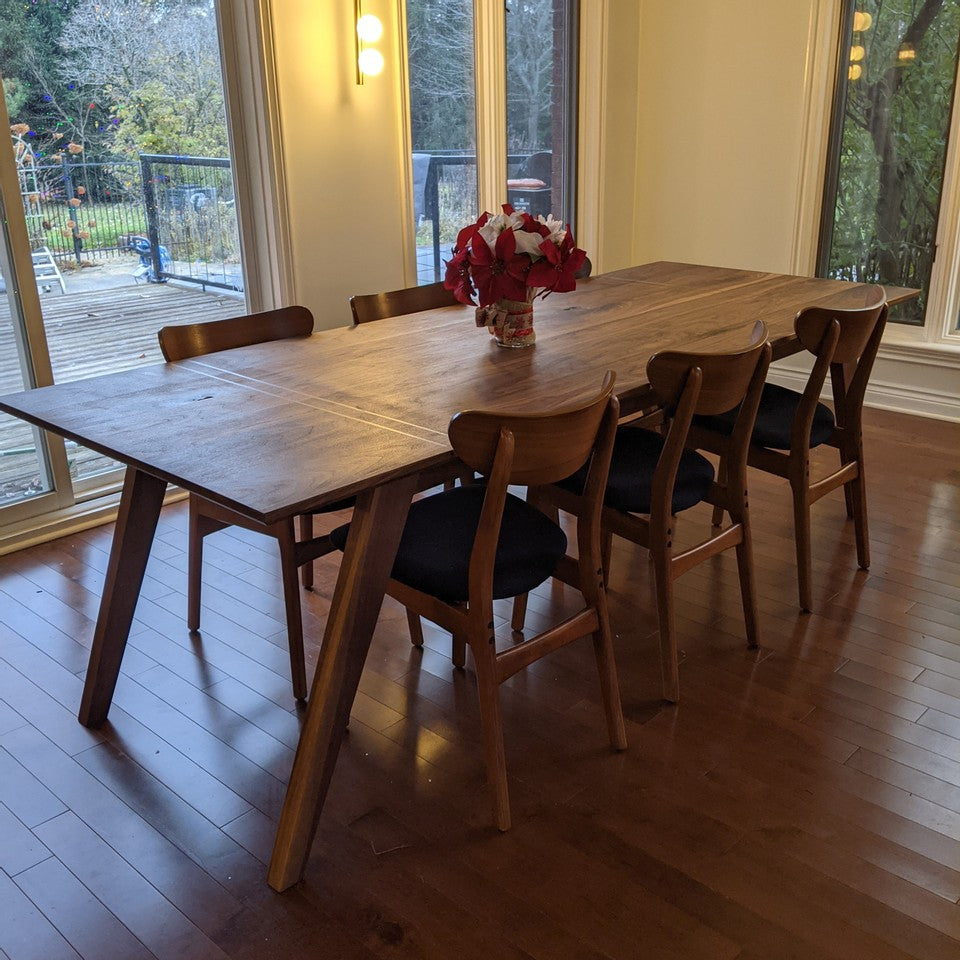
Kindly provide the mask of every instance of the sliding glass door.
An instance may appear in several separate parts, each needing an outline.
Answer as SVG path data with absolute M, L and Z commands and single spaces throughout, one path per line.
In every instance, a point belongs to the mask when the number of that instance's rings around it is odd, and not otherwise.
M 234 316 L 247 312 L 214 0 L 102 0 L 53 5 L 0 0 L 0 60 L 4 69 L 0 140 L 0 180 L 5 226 L 0 245 L 0 393 L 109 373 L 162 360 L 156 334 L 161 325 Z M 0 524 L 115 490 L 121 476 L 118 464 L 96 452 L 44 436 L 21 422 L 0 417 Z

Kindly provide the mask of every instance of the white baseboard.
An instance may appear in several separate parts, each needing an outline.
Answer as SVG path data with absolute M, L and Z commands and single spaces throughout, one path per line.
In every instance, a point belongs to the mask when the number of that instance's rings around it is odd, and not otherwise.
M 953 362 L 945 363 L 942 357 L 931 357 L 928 361 L 915 356 L 894 356 L 881 354 L 876 361 L 865 399 L 866 406 L 954 422 L 960 422 L 960 366 Z M 800 357 L 792 357 L 771 367 L 769 377 L 771 381 L 793 389 L 802 389 L 807 380 L 809 368 Z M 830 399 L 829 383 L 823 395 Z
M 77 533 L 116 520 L 120 496 L 119 491 L 63 509 L 8 525 L 0 529 L 0 556 Z M 186 491 L 170 486 L 164 500 L 164 505 L 184 499 L 187 495 Z

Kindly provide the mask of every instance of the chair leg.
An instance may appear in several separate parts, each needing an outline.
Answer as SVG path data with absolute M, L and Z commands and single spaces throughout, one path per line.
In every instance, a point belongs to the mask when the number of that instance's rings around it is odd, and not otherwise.
M 671 536 L 668 530 L 661 543 L 655 543 L 651 551 L 655 574 L 660 642 L 660 657 L 663 697 L 669 702 L 676 703 L 679 699 L 679 677 L 678 654 L 674 621 L 674 594 L 670 554 L 670 549 L 666 544 L 666 539 Z
M 605 589 L 609 584 L 609 576 L 612 556 L 613 534 L 607 530 L 601 530 L 601 566 L 603 573 L 603 581 Z
M 309 514 L 304 514 L 299 517 L 300 537 L 301 542 L 305 542 L 313 539 L 313 515 Z M 300 571 L 301 581 L 304 589 L 313 590 L 314 579 L 313 561 L 309 561 L 301 566 Z
M 741 517 L 742 539 L 736 546 L 736 553 L 738 568 L 746 637 L 749 648 L 759 647 L 759 622 L 752 547 L 752 540 L 748 516 Z
M 294 695 L 297 700 L 305 700 L 307 693 L 301 608 L 300 603 L 298 575 L 296 560 L 294 522 L 292 518 L 276 526 L 274 531 L 280 548 L 281 576 L 283 587 L 291 668 L 292 683 Z
M 451 657 L 454 667 L 461 670 L 465 668 L 466 660 L 466 642 L 462 635 L 454 633 L 451 638 Z
M 599 605 L 598 614 L 600 622 L 600 629 L 592 635 L 611 747 L 617 750 L 626 750 L 627 741 L 612 640 L 606 608 L 605 599 Z
M 407 607 L 406 613 L 408 624 L 408 628 L 412 645 L 421 649 L 424 644 L 421 621 L 419 616 Z
M 809 613 L 812 609 L 812 569 L 809 490 L 805 474 L 798 479 L 791 479 L 794 513 L 795 539 L 799 601 L 802 610 Z
M 199 504 L 200 498 L 191 494 L 189 502 L 188 525 L 188 577 L 187 624 L 190 631 L 198 631 L 200 624 L 203 542 L 205 536 L 225 528 L 230 524 L 206 516 Z
M 721 456 L 719 460 L 717 472 L 717 480 L 718 484 L 725 487 L 728 481 L 727 476 L 727 469 L 726 458 Z M 715 504 L 713 508 L 711 522 L 714 527 L 720 527 L 722 523 L 724 510 L 721 505 Z
M 188 548 L 187 623 L 189 631 L 199 630 L 200 620 L 203 540 L 201 517 L 191 501 L 189 509 L 188 530 Z
M 524 627 L 528 596 L 527 594 L 522 594 L 514 597 L 511 622 L 511 627 L 514 632 L 522 632 Z
M 495 652 L 492 637 L 477 643 L 471 642 L 476 668 L 485 761 L 495 824 L 500 831 L 510 830 L 511 824 L 501 712 L 499 697 L 499 685 L 496 678 Z
M 859 459 L 857 476 L 850 482 L 844 485 L 845 492 L 849 492 L 855 526 L 858 566 L 865 570 L 869 569 L 870 560 L 868 526 L 866 500 L 866 489 L 862 458 Z

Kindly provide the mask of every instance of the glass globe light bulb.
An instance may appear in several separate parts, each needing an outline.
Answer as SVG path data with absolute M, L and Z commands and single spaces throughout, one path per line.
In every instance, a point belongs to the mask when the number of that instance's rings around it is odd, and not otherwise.
M 373 76 L 381 73 L 384 67 L 384 59 L 382 54 L 376 49 L 370 48 L 360 52 L 358 59 L 358 65 L 362 74 L 369 76 Z
M 360 39 L 364 42 L 376 42 L 383 36 L 383 27 L 381 22 L 375 15 L 369 14 L 365 14 L 358 19 L 357 24 L 357 33 Z

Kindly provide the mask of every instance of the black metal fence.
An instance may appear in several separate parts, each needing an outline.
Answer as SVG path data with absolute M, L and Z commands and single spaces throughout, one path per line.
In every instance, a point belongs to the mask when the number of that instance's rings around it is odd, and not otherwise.
M 141 154 L 140 163 L 147 218 L 151 280 L 177 279 L 235 291 L 243 290 L 234 186 L 230 161 L 226 159 Z
M 95 262 L 134 255 L 140 256 L 140 275 L 155 283 L 173 279 L 242 292 L 243 286 L 233 180 L 229 159 L 154 155 L 141 155 L 140 161 L 90 162 L 65 154 L 60 163 L 31 165 L 21 172 L 21 186 L 32 247 L 48 247 L 58 261 Z
M 129 254 L 128 237 L 145 233 L 147 223 L 139 165 L 135 162 L 89 162 L 71 159 L 65 153 L 62 162 L 53 164 L 35 164 L 20 175 L 31 242 L 34 247 L 47 246 L 58 259 L 71 258 L 77 262 L 101 260 Z

